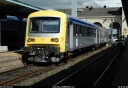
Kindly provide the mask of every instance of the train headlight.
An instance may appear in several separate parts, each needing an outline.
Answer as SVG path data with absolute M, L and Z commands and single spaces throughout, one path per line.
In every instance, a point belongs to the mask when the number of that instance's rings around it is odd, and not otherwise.
M 27 42 L 34 42 L 36 40 L 33 38 L 28 38 Z
M 60 40 L 57 38 L 55 38 L 54 41 L 57 42 Z
M 33 40 L 30 38 L 28 38 L 27 42 L 31 42 Z
M 51 38 L 51 42 L 54 42 L 54 38 Z
M 36 40 L 33 38 L 30 40 L 33 42 Z

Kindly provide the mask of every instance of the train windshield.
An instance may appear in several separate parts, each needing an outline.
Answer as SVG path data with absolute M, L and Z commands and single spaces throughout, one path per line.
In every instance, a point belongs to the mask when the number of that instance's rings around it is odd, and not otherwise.
M 34 18 L 31 18 L 30 21 L 30 25 L 29 29 L 30 27 L 30 32 L 44 33 L 59 33 L 60 29 L 59 31 L 60 27 L 60 18 L 54 17 L 38 17 Z

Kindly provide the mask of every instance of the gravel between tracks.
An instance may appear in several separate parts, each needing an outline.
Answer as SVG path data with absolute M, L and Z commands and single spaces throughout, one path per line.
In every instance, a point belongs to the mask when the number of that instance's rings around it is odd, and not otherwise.
M 4 72 L 18 68 L 23 67 L 25 65 L 20 61 L 22 60 L 16 60 L 14 61 L 3 63 L 0 64 L 0 73 Z

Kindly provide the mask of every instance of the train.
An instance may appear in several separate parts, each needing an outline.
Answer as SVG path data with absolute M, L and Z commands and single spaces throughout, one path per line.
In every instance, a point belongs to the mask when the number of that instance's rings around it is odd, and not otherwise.
M 71 16 L 59 11 L 51 10 L 40 10 L 42 11 L 37 11 L 30 14 L 29 15 L 27 19 L 26 31 L 25 42 L 24 52 L 28 54 L 30 56 L 28 59 L 28 61 L 35 62 L 59 62 L 64 59 L 67 58 L 72 55 L 73 52 L 75 51 L 84 49 L 88 47 L 95 48 L 98 46 L 102 46 L 106 44 L 107 44 L 108 40 L 109 32 L 104 27 L 100 27 L 96 25 L 79 19 Z

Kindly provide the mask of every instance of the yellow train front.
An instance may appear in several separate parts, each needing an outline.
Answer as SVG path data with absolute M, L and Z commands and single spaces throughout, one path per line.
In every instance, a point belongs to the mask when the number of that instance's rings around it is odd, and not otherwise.
M 66 33 L 66 25 L 65 25 L 67 20 L 66 19 L 66 15 L 64 13 L 56 11 L 48 10 L 44 11 L 38 11 L 30 14 L 27 19 L 26 33 L 25 46 L 24 51 L 30 53 L 28 54 L 32 57 L 28 58 L 29 61 L 38 62 L 59 62 L 63 57 L 64 59 L 65 53 L 66 55 L 65 51 Z

